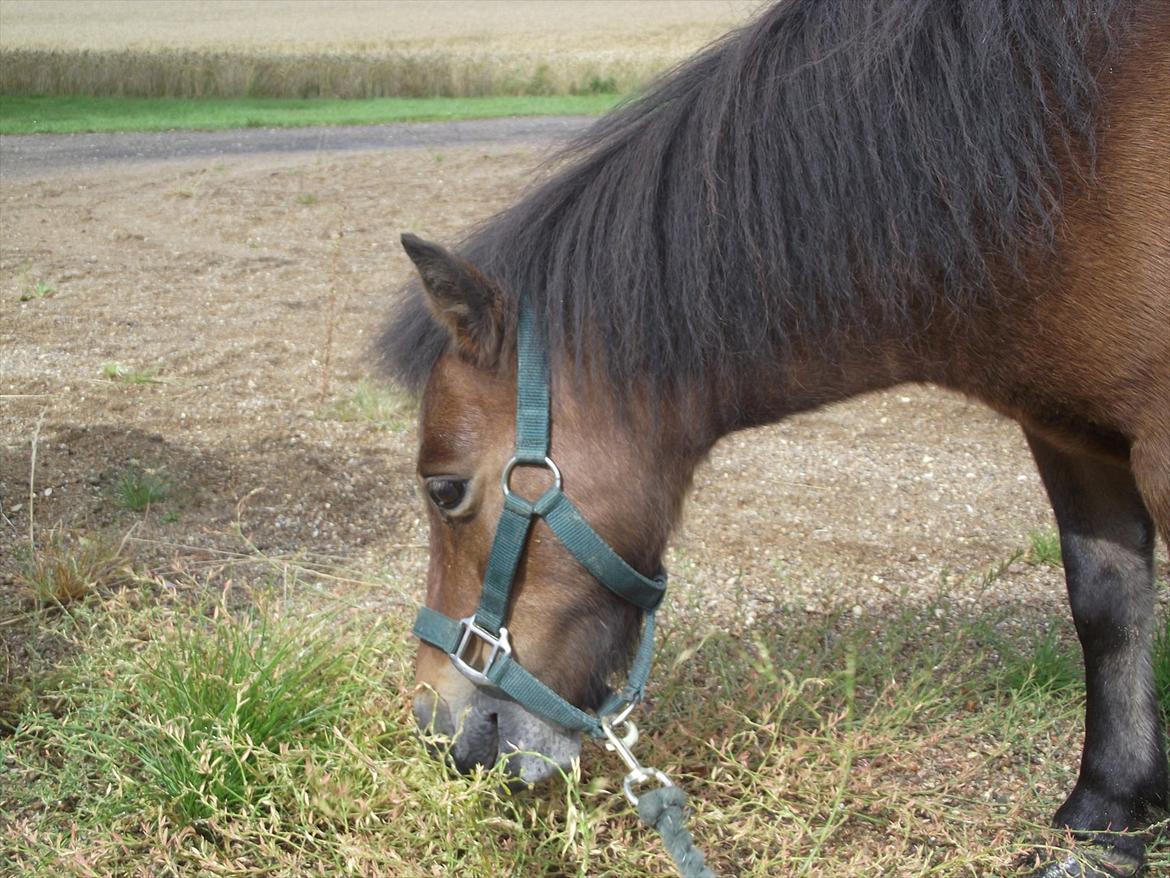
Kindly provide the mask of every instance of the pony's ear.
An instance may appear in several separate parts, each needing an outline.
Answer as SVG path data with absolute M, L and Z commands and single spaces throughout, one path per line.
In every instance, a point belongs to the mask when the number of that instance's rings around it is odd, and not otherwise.
M 401 244 L 418 271 L 427 304 L 437 320 L 449 331 L 461 356 L 481 367 L 491 367 L 496 364 L 503 332 L 500 295 L 496 287 L 469 262 L 450 253 L 440 246 L 410 234 L 402 234 Z

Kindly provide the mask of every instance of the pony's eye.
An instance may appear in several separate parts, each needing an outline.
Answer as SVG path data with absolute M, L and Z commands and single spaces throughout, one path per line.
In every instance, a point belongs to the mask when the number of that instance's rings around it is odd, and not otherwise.
M 440 478 L 429 479 L 426 484 L 427 492 L 432 502 L 439 508 L 446 511 L 454 510 L 463 502 L 467 485 L 467 480 Z

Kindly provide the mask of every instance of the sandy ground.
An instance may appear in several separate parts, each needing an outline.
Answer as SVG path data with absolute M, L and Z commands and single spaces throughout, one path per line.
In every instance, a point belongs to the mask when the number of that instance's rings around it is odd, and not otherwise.
M 246 575 L 228 564 L 246 546 L 236 528 L 262 552 L 330 565 L 363 584 L 361 600 L 388 608 L 420 598 L 426 539 L 413 479 L 413 414 L 388 427 L 339 418 L 336 406 L 373 374 L 368 347 L 396 287 L 409 273 L 396 239 L 404 229 L 443 240 L 508 202 L 532 179 L 541 146 L 415 148 L 367 154 L 289 154 L 101 167 L 100 172 L 51 172 L 0 183 L 0 607 L 22 605 L 14 571 L 27 526 L 30 443 L 41 416 L 35 504 L 37 528 L 121 534 L 133 528 L 139 551 L 155 569 L 221 577 Z M 934 600 L 1007 603 L 1064 613 L 1060 571 L 1016 561 L 988 588 L 983 575 L 1027 546 L 1029 533 L 1052 529 L 1051 515 L 1017 427 L 975 404 L 931 388 L 901 388 L 726 439 L 703 468 L 669 560 L 679 610 L 714 609 L 714 623 L 735 628 L 792 607 L 816 610 L 843 605 L 858 614 L 883 613 L 893 604 Z M 172 497 L 142 515 L 118 507 L 113 486 L 125 471 L 153 469 L 172 486 Z M 103 377 L 103 363 L 156 372 L 158 383 L 130 385 Z M 20 302 L 38 281 L 52 286 L 53 295 Z

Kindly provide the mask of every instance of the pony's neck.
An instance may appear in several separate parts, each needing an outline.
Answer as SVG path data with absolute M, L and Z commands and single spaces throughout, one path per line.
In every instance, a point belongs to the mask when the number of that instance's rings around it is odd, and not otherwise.
M 713 441 L 736 431 L 777 422 L 791 415 L 910 381 L 929 380 L 920 358 L 902 341 L 871 341 L 812 345 L 777 358 L 765 352 L 757 363 L 746 366 L 734 388 L 725 393 L 711 392 L 708 404 L 712 419 L 709 429 Z

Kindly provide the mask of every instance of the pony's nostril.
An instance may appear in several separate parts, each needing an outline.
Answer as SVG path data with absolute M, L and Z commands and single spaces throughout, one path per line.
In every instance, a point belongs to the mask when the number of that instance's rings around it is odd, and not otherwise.
M 445 753 L 459 772 L 466 774 L 472 772 L 476 766 L 491 767 L 497 761 L 499 739 L 497 714 L 491 710 L 466 706 L 459 711 L 458 727 L 452 716 L 452 711 L 447 702 L 432 692 L 424 692 L 415 697 L 413 704 L 414 717 L 431 753 L 438 756 Z
M 417 696 L 413 699 L 412 708 L 416 723 L 420 730 L 425 732 L 438 731 L 431 728 L 435 718 L 435 708 L 437 696 L 428 692 Z
M 415 695 L 412 706 L 412 712 L 414 715 L 414 721 L 420 729 L 426 729 L 431 723 L 434 718 L 435 713 L 434 708 L 434 699 L 433 695 Z
M 494 713 L 471 711 L 466 716 L 451 748 L 450 753 L 453 764 L 460 773 L 469 774 L 478 766 L 489 768 L 495 764 L 499 753 L 498 716 Z

